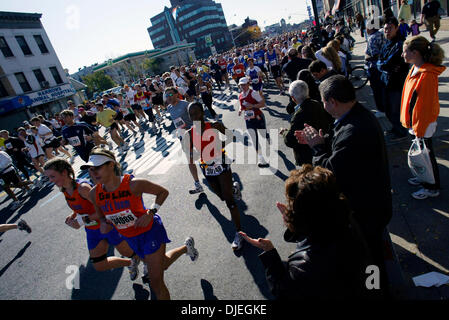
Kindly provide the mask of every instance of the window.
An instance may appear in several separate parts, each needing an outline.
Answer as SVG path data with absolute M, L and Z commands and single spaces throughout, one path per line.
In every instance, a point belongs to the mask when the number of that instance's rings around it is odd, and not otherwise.
M 46 80 L 43 74 L 40 69 L 36 69 L 34 70 L 33 71 L 35 76 L 37 80 L 43 89 L 43 87 L 44 87 L 42 83 L 43 82 L 47 81 Z
M 6 89 L 3 84 L 3 83 L 0 79 L 0 98 L 6 97 L 9 96 L 9 95 Z
M 45 44 L 41 35 L 35 35 L 33 36 L 42 54 L 49 53 L 49 52 Z
M 22 72 L 18 72 L 20 73 L 15 73 L 16 78 L 20 85 L 24 93 L 25 92 L 32 91 L 32 90 L 25 76 Z
M 0 37 L 0 48 L 2 52 L 5 57 L 12 57 L 14 56 L 7 43 L 4 37 Z
M 56 83 L 59 84 L 63 83 L 63 82 L 56 67 L 51 67 L 49 68 Z
M 24 55 L 32 55 L 32 53 L 30 49 L 23 36 L 17 36 L 15 37 L 18 43 L 22 50 Z

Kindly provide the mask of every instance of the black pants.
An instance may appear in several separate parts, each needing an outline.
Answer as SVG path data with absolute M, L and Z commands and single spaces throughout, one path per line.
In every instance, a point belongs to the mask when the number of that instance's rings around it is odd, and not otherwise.
M 153 112 L 153 108 L 148 108 L 150 109 L 144 109 L 144 112 L 148 115 L 149 119 L 150 122 L 154 122 L 155 121 Z
M 212 116 L 212 117 L 216 117 L 217 114 L 216 113 L 213 109 L 212 106 L 212 96 L 210 93 L 204 92 L 205 93 L 201 93 L 201 97 L 204 104 L 205 104 Z
M 370 86 L 372 90 L 377 110 L 385 113 L 385 107 L 384 102 L 382 98 L 382 82 L 380 79 L 380 75 L 379 71 L 375 68 L 371 68 L 369 71 L 370 77 L 369 75 Z
M 18 156 L 14 157 L 16 167 L 23 173 L 27 180 L 31 179 L 30 178 L 29 174 L 26 168 L 24 167 L 27 167 L 31 169 L 31 170 L 35 170 L 34 166 L 23 156 Z
M 387 89 L 385 85 L 382 82 L 382 99 L 385 110 L 386 116 L 389 120 L 393 126 L 392 131 L 393 134 L 399 137 L 403 137 L 407 135 L 407 131 L 402 125 L 400 121 L 401 98 L 402 92 L 401 90 L 395 90 Z

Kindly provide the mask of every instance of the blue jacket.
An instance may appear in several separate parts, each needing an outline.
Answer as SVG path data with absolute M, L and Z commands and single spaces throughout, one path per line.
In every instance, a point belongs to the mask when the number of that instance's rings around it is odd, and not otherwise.
M 404 39 L 398 34 L 394 39 L 386 41 L 382 49 L 377 62 L 377 67 L 381 74 L 381 79 L 384 84 L 388 89 L 393 90 L 401 90 L 401 91 L 408 73 L 409 68 L 409 64 L 405 63 L 404 59 L 402 58 L 403 44 Z

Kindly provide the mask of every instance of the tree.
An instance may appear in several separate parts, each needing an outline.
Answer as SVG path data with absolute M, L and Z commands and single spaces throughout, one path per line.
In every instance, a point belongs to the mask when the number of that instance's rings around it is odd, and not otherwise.
M 148 61 L 148 68 L 155 74 L 160 74 L 163 72 L 162 65 L 164 61 L 164 59 L 160 57 L 155 58 L 147 59 Z
M 89 96 L 91 92 L 92 93 L 98 91 L 103 91 L 111 88 L 116 86 L 116 84 L 111 77 L 105 74 L 104 71 L 98 71 L 94 73 L 83 77 L 82 80 L 87 86 Z

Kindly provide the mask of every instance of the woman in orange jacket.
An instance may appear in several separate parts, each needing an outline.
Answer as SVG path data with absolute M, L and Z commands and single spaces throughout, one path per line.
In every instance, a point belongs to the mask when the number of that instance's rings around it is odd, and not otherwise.
M 405 41 L 404 43 L 402 56 L 406 62 L 412 64 L 411 68 L 404 84 L 401 103 L 401 122 L 403 126 L 409 129 L 410 134 L 423 139 L 430 152 L 430 159 L 432 164 L 435 181 L 435 184 L 421 183 L 415 176 L 407 181 L 412 185 L 417 186 L 421 185 L 423 187 L 418 191 L 411 194 L 414 198 L 420 200 L 429 197 L 435 197 L 439 195 L 440 183 L 439 173 L 431 138 L 436 131 L 437 121 L 440 109 L 438 93 L 438 76 L 447 68 L 441 65 L 444 57 L 444 52 L 440 46 L 434 42 L 430 42 L 425 38 L 421 36 L 415 36 Z

